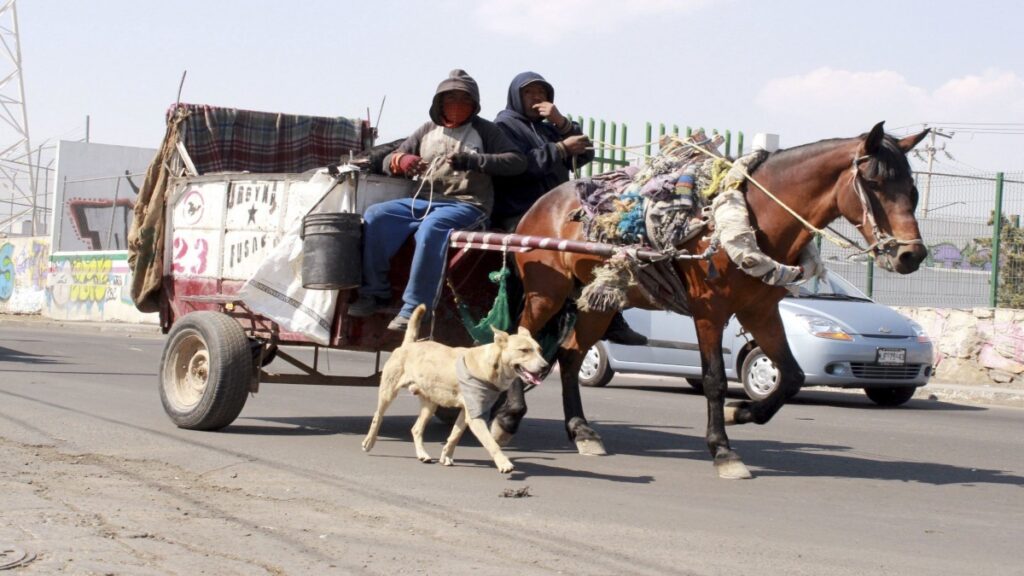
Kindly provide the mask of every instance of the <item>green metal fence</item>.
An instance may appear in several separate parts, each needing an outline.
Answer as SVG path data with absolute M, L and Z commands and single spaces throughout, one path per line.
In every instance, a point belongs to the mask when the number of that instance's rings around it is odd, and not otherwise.
M 654 130 L 654 125 L 650 122 L 645 122 L 643 140 L 635 145 L 629 141 L 627 124 L 610 122 L 604 120 L 570 115 L 570 119 L 578 122 L 588 137 L 595 142 L 595 160 L 582 169 L 582 175 L 591 176 L 631 164 L 638 163 L 644 156 L 648 157 L 657 152 L 658 139 L 666 134 L 690 136 L 693 132 L 704 129 L 685 126 L 682 133 L 678 124 L 667 125 L 659 122 L 656 136 Z M 727 156 L 732 156 L 733 136 L 731 130 L 725 130 L 722 134 L 724 138 L 723 151 Z M 744 138 L 743 132 L 736 132 L 736 155 L 741 155 L 743 146 Z M 709 134 L 719 134 L 719 130 L 710 130 Z

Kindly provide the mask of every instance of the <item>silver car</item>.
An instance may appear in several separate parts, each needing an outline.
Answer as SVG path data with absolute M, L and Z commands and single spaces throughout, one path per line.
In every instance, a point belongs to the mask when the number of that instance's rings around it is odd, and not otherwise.
M 825 280 L 804 284 L 796 296 L 788 296 L 780 302 L 780 311 L 791 350 L 805 374 L 805 386 L 825 386 L 845 388 L 863 388 L 868 397 L 878 405 L 895 406 L 908 402 L 916 388 L 926 384 L 933 372 L 933 345 L 921 326 L 887 306 L 875 303 L 839 275 L 829 272 Z M 647 346 L 625 346 L 602 341 L 589 350 L 580 372 L 580 383 L 587 386 L 605 386 L 616 372 L 683 376 L 692 387 L 702 390 L 701 365 L 693 319 L 668 312 L 633 309 L 624 313 L 632 328 L 650 338 Z M 778 370 L 733 316 L 725 328 L 723 336 L 723 352 L 727 379 L 741 382 L 750 399 L 763 399 L 779 385 Z

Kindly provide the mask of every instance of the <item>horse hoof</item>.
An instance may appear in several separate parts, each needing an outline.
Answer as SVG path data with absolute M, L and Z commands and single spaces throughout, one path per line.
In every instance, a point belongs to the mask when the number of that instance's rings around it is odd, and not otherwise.
M 740 460 L 732 460 L 716 464 L 715 467 L 719 477 L 723 479 L 735 480 L 740 479 L 751 479 L 753 476 L 747 467 Z
M 607 454 L 602 442 L 598 440 L 587 439 L 589 440 L 577 440 L 576 443 L 577 448 L 580 455 L 589 456 L 603 456 Z
M 503 429 L 496 420 L 492 422 L 490 429 L 490 433 L 497 444 L 502 447 L 506 446 L 511 442 L 513 435 Z

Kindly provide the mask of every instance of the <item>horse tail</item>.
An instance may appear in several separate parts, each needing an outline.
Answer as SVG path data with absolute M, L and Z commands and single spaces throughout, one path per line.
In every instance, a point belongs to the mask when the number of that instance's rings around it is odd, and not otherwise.
M 421 304 L 416 307 L 411 316 L 406 331 L 403 343 L 403 345 L 414 342 L 418 339 L 419 327 L 421 320 L 425 313 L 426 309 L 425 304 Z

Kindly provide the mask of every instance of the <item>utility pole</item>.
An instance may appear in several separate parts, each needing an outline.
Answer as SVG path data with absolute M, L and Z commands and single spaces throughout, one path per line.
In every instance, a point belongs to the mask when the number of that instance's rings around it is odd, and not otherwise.
M 929 137 L 929 142 L 924 151 L 927 155 L 927 170 L 925 188 L 922 197 L 922 218 L 927 218 L 929 210 L 929 201 L 933 167 L 936 152 L 945 151 L 946 144 L 942 143 L 941 147 L 936 148 L 936 136 L 940 136 L 944 138 L 951 139 L 953 134 L 947 134 L 943 132 L 938 128 L 932 126 Z

